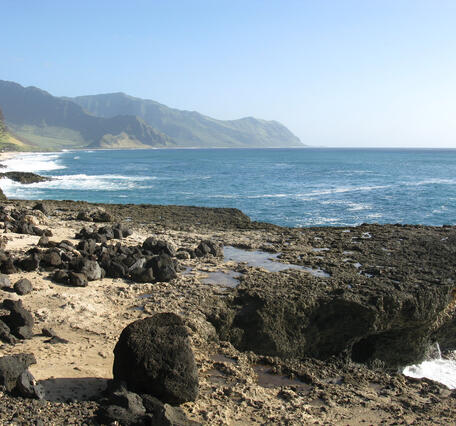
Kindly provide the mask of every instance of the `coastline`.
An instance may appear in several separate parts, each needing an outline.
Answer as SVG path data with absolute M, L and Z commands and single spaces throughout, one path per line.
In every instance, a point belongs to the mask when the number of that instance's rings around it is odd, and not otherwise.
M 182 408 L 190 419 L 205 424 L 263 424 L 267 422 L 297 424 L 330 424 L 392 423 L 404 420 L 421 424 L 450 424 L 456 413 L 456 392 L 429 380 L 419 380 L 335 358 L 324 360 L 306 358 L 301 361 L 241 351 L 227 341 L 217 337 L 217 332 L 208 320 L 206 308 L 216 301 L 230 300 L 238 290 L 218 285 L 210 273 L 234 270 L 244 275 L 239 291 L 248 291 L 249 281 L 262 279 L 273 292 L 280 279 L 303 280 L 313 286 L 322 286 L 327 281 L 307 273 L 290 271 L 268 273 L 262 269 L 210 256 L 206 258 L 190 258 L 179 260 L 181 268 L 177 278 L 169 282 L 139 284 L 119 278 L 91 281 L 87 287 L 68 287 L 49 280 L 49 272 L 43 269 L 9 275 L 12 283 L 25 276 L 33 283 L 34 290 L 26 297 L 5 293 L 4 297 L 21 299 L 35 317 L 34 337 L 14 345 L 3 345 L 1 354 L 33 352 L 38 362 L 30 370 L 48 391 L 48 398 L 72 402 L 45 402 L 56 413 L 64 409 L 77 425 L 86 422 L 96 407 L 96 400 L 112 375 L 113 348 L 123 327 L 133 321 L 160 312 L 174 312 L 182 316 L 187 324 L 199 372 L 200 394 L 196 401 L 183 404 Z M 122 240 L 113 240 L 110 244 L 136 245 L 142 243 L 147 236 L 155 236 L 185 248 L 195 247 L 201 240 L 211 240 L 224 245 L 282 253 L 281 262 L 304 264 L 327 271 L 332 275 L 331 282 L 337 283 L 346 249 L 352 247 L 351 238 L 358 237 L 360 252 L 349 255 L 356 261 L 366 264 L 379 262 L 376 241 L 394 246 L 401 235 L 415 238 L 422 235 L 438 240 L 454 233 L 454 227 L 444 228 L 409 226 L 401 227 L 373 225 L 340 229 L 322 228 L 294 229 L 253 222 L 236 210 L 172 206 L 132 205 L 105 205 L 66 201 L 46 201 L 47 215 L 30 210 L 37 202 L 22 200 L 1 203 L 8 209 L 26 209 L 40 227 L 52 229 L 51 241 L 67 240 L 76 244 L 75 234 L 83 227 L 97 225 L 76 219 L 79 210 L 102 207 L 117 221 L 133 229 L 133 234 Z M 6 232 L 6 250 L 17 256 L 36 247 L 40 237 Z M 44 327 L 52 327 L 60 337 L 70 342 L 65 344 L 49 344 L 39 331 Z M 20 414 L 25 420 L 39 415 L 33 407 L 26 404 Z M 357 268 L 353 267 L 352 280 L 358 279 L 366 286 L 378 279 L 359 276 Z M 52 417 L 51 424 L 64 424 L 64 420 Z M 385 253 L 383 262 L 393 261 Z M 423 397 L 433 402 L 423 405 Z M 7 411 L 0 420 L 7 421 Z M 362 238 L 368 232 L 373 238 Z

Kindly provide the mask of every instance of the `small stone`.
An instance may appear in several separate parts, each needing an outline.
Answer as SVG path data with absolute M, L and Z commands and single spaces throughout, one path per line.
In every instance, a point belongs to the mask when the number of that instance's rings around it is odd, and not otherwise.
M 30 281 L 26 278 L 23 278 L 19 280 L 14 284 L 14 291 L 19 295 L 25 295 L 31 293 L 33 287 Z

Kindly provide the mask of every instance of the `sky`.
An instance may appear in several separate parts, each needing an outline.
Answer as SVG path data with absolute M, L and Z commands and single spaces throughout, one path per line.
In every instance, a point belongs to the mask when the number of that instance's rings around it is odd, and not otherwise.
M 282 122 L 307 145 L 334 147 L 456 147 L 456 2 L 440 0 L 297 0 L 158 0 L 104 1 L 0 0 L 1 13 L 0 36 L 0 79 L 14 81 L 25 86 L 36 86 L 57 96 L 73 96 L 117 92 L 157 101 L 171 107 L 196 111 L 220 119 L 234 119 L 249 116 Z

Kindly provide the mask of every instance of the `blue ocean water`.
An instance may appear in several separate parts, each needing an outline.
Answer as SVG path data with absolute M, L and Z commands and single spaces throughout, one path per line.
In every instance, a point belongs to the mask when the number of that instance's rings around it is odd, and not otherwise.
M 70 151 L 46 154 L 24 154 L 4 162 L 10 170 L 31 171 L 55 177 L 53 181 L 23 186 L 5 179 L 0 180 L 0 186 L 8 197 L 28 199 L 68 199 L 110 203 L 134 203 L 171 204 L 239 208 L 254 220 L 270 222 L 286 226 L 335 226 L 356 225 L 364 222 L 425 224 L 430 225 L 456 224 L 456 150 L 320 149 L 206 149 Z

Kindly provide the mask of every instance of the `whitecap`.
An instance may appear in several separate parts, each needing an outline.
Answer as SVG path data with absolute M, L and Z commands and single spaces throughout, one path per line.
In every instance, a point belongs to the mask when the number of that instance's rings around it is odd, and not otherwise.
M 59 163 L 60 155 L 55 153 L 37 154 L 29 154 L 19 155 L 8 159 L 2 162 L 7 168 L 6 171 L 36 172 L 49 171 L 64 169 L 67 167 Z

